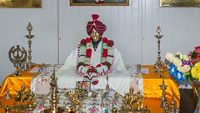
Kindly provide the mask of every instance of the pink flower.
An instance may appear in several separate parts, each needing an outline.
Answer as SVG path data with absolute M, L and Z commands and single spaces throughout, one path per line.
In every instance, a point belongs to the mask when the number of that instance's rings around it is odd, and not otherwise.
M 195 52 L 200 53 L 200 46 L 196 46 L 195 48 Z
M 41 110 L 43 107 L 40 103 L 38 106 L 38 110 L 39 108 Z

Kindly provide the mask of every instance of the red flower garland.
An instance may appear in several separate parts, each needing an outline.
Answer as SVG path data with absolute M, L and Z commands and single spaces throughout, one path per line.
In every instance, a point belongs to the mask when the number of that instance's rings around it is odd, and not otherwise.
M 113 49 L 114 42 L 111 40 L 106 39 L 108 38 L 102 38 L 102 41 L 105 47 L 103 47 L 102 56 L 101 54 L 103 60 L 102 61 L 102 62 L 94 67 L 89 64 L 92 53 L 91 44 L 91 40 L 88 36 L 86 39 L 82 39 L 79 46 L 78 50 L 78 62 L 76 71 L 78 75 L 83 76 L 91 80 L 94 77 L 105 75 L 109 73 L 110 73 L 110 69 L 112 64 L 112 61 L 109 62 L 105 60 L 107 59 L 105 58 L 109 57 L 113 58 L 114 57 L 113 53 L 114 55 L 113 51 L 108 55 L 108 53 L 110 49 L 113 50 Z M 81 49 L 79 48 L 86 49 L 86 55 L 79 55 L 81 54 L 85 54 L 80 52 Z M 79 59 L 80 57 L 84 57 L 82 61 L 80 60 Z M 100 70 L 102 71 L 97 71 Z

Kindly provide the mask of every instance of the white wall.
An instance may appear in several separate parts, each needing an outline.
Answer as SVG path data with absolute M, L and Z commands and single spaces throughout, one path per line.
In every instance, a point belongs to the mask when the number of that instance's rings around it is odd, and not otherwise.
M 155 64 L 157 53 L 157 41 L 154 36 L 156 33 L 156 28 L 159 24 L 162 30 L 161 32 L 164 36 L 161 40 L 161 55 L 163 59 L 166 52 L 174 52 L 180 51 L 184 53 L 187 53 L 192 50 L 194 46 L 199 45 L 200 39 L 200 22 L 198 21 L 200 18 L 200 8 L 173 8 L 159 7 L 159 0 L 129 0 L 129 6 L 69 6 L 69 0 L 43 0 L 42 4 L 42 8 L 36 9 L 26 9 L 4 8 L 0 9 L 0 61 L 0 81 L 3 81 L 7 74 L 13 72 L 14 69 L 8 58 L 8 50 L 13 46 L 19 44 L 27 48 L 27 40 L 24 36 L 28 34 L 26 27 L 29 21 L 33 26 L 33 33 L 35 36 L 32 41 L 32 61 L 38 63 L 64 63 L 65 59 L 72 49 L 76 47 L 80 39 L 85 38 L 87 35 L 85 27 L 87 23 L 91 18 L 91 13 L 98 13 L 100 16 L 100 20 L 107 25 L 107 30 L 103 35 L 115 41 L 115 44 L 121 52 L 122 56 L 124 59 L 125 64 L 135 64 L 139 63 L 144 64 Z

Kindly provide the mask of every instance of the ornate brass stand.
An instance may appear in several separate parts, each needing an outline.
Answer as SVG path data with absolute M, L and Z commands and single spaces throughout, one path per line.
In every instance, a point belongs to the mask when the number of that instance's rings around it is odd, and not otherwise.
M 155 64 L 154 63 L 155 72 L 159 74 L 160 77 L 162 77 L 162 74 L 161 74 L 163 70 L 167 69 L 166 68 L 166 67 L 165 63 L 161 60 L 160 52 L 161 54 L 160 44 L 160 40 L 163 36 L 164 35 L 160 35 L 161 30 L 159 26 L 158 25 L 156 32 L 157 30 L 157 35 L 153 35 L 156 37 L 158 46 L 157 56 L 157 60 Z
M 163 81 L 161 85 L 160 86 L 160 87 L 162 91 L 161 102 L 160 103 L 161 105 L 159 106 L 163 109 L 163 113 L 179 113 L 179 108 L 175 106 L 174 94 L 172 97 L 171 107 L 170 108 L 166 98 L 166 91 L 165 90 L 167 89 L 167 85 L 165 85 L 164 79 L 163 77 Z
M 106 82 L 107 80 L 106 86 L 106 90 L 107 92 L 110 91 L 109 82 L 109 77 L 107 73 L 106 78 Z
M 32 51 L 31 47 L 32 45 L 32 38 L 35 36 L 31 34 L 33 28 L 30 22 L 29 23 L 27 26 L 28 35 L 24 36 L 28 39 L 28 57 L 27 62 L 29 67 L 32 63 L 32 53 L 31 55 Z
M 50 78 L 51 93 L 51 107 L 46 109 L 40 112 L 43 113 L 61 113 L 65 110 L 60 111 L 61 109 L 57 107 L 58 101 L 57 92 L 58 94 L 57 80 L 57 78 L 55 76 L 55 69 L 51 77 Z
M 164 81 L 164 77 L 162 83 L 160 86 L 161 90 L 162 90 L 161 103 L 160 107 L 163 108 L 167 107 L 168 105 L 166 97 L 166 91 L 165 90 L 167 89 L 167 85 L 165 85 Z

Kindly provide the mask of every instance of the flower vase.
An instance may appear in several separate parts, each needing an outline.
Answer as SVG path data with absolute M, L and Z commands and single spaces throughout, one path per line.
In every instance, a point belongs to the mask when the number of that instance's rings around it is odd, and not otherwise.
M 193 80 L 193 86 L 194 96 L 195 98 L 193 99 L 197 100 L 196 105 L 196 107 L 194 113 L 199 113 L 200 111 L 200 81 L 195 80 L 194 82 Z

